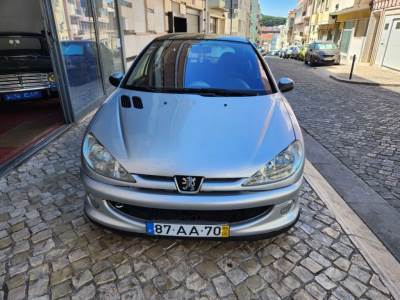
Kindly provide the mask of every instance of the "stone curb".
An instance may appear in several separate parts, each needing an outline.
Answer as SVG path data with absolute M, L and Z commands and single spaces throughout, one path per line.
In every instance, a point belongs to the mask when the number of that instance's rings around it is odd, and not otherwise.
M 335 75 L 330 74 L 329 77 L 337 81 L 352 84 L 356 84 L 374 86 L 387 86 L 396 87 L 400 87 L 400 84 L 390 83 L 385 83 L 371 82 L 367 82 L 363 81 L 355 80 L 344 79 L 339 77 Z
M 325 179 L 321 175 L 307 159 L 305 166 L 305 178 L 310 185 L 335 216 L 337 220 L 352 241 L 374 270 L 380 277 L 395 299 L 400 299 L 400 269 L 400 264 L 351 208 L 347 204 Z

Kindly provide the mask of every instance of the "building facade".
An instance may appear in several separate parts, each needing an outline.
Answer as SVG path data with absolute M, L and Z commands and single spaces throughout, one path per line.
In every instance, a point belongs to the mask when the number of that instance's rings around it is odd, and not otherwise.
M 232 35 L 240 36 L 250 38 L 250 28 L 251 20 L 250 22 L 251 10 L 251 4 L 252 0 L 227 0 L 225 5 L 226 11 L 225 34 Z
M 262 26 L 260 29 L 260 42 L 266 49 L 271 50 L 276 50 L 282 48 L 278 45 L 280 45 L 280 38 L 281 32 L 285 26 L 281 25 L 282 26 Z
M 226 26 L 225 24 L 226 18 L 226 4 L 225 0 L 208 0 L 207 2 L 208 14 L 208 33 L 219 34 L 225 34 L 225 30 Z
M 259 0 L 251 0 L 250 5 L 250 22 L 249 39 L 253 42 L 257 42 L 260 40 L 258 39 L 260 28 L 259 26 L 260 22 L 260 5 L 258 1 Z
M 361 55 L 363 51 L 366 40 L 366 36 L 369 19 L 371 12 L 370 4 L 369 0 L 332 0 L 333 11 L 329 15 L 335 18 L 335 32 L 332 36 L 333 41 L 338 42 L 340 50 L 341 58 L 341 63 L 350 63 L 355 54 L 357 61 L 361 61 Z
M 295 23 L 294 25 L 296 14 L 296 10 L 294 9 L 289 11 L 286 24 L 285 26 L 286 34 L 285 33 L 286 39 L 286 45 L 283 47 L 286 47 L 293 44 L 294 42 L 294 29 Z
M 362 57 L 362 61 L 379 66 L 390 68 L 394 70 L 400 71 L 400 0 L 391 1 L 387 0 L 374 0 L 372 4 L 372 10 L 367 32 L 367 37 Z
M 295 10 L 294 26 L 293 31 L 293 44 L 298 45 L 300 45 L 304 43 L 305 33 L 304 35 L 305 23 L 304 17 L 306 9 L 306 0 L 298 0 L 296 9 Z
M 313 41 L 330 41 L 337 44 L 340 49 L 341 63 L 350 63 L 355 55 L 357 61 L 377 61 L 377 65 L 382 64 L 384 52 L 388 52 L 389 64 L 393 65 L 392 53 L 399 51 L 394 43 L 388 40 L 393 33 L 380 35 L 381 30 L 386 16 L 386 9 L 388 9 L 387 27 L 395 29 L 397 25 L 392 23 L 396 20 L 398 13 L 398 0 L 394 1 L 376 0 L 374 7 L 373 17 L 370 21 L 371 11 L 371 4 L 370 0 L 299 0 L 295 12 L 294 23 L 292 36 L 287 34 L 287 40 L 288 44 L 306 44 Z M 387 46 L 383 46 L 384 50 L 378 51 L 377 41 L 380 37 L 384 40 L 383 45 L 389 44 L 389 51 L 386 51 Z M 293 15 L 293 11 L 289 11 L 288 18 Z M 380 3 L 383 2 L 387 3 L 386 6 Z M 398 63 L 394 61 L 394 66 Z

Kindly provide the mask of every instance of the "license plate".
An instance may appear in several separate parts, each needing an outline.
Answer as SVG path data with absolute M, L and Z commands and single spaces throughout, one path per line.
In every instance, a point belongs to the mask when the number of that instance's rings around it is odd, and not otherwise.
M 43 92 L 41 91 L 29 91 L 27 92 L 11 93 L 3 95 L 3 99 L 6 101 L 16 101 L 41 98 L 43 97 Z
M 194 225 L 182 224 L 160 223 L 146 223 L 146 231 L 148 235 L 172 236 L 181 237 L 213 237 L 224 238 L 229 237 L 230 230 L 229 225 Z

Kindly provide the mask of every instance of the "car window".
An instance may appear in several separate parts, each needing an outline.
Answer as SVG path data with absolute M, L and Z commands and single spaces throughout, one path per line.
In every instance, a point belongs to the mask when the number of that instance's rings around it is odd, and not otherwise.
M 134 66 L 127 79 L 124 87 L 132 89 L 155 89 L 161 92 L 192 92 L 212 90 L 228 90 L 232 92 L 242 92 L 260 94 L 268 94 L 272 92 L 270 82 L 264 69 L 253 47 L 249 44 L 236 42 L 209 40 L 166 40 L 153 42 L 140 57 Z
M 314 47 L 318 50 L 332 50 L 337 48 L 337 46 L 335 44 L 331 43 L 319 43 L 321 44 L 316 44 L 316 47 Z

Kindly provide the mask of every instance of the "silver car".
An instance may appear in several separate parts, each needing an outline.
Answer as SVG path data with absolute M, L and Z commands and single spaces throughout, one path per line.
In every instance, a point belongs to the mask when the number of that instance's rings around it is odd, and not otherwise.
M 336 44 L 331 42 L 320 42 L 316 41 L 318 42 L 313 42 L 309 44 L 307 52 L 304 60 L 305 64 L 309 63 L 311 66 L 320 65 L 325 65 L 340 64 L 340 51 Z
M 83 141 L 81 177 L 87 192 L 84 211 L 91 220 L 111 228 L 153 236 L 200 237 L 216 238 L 266 236 L 289 229 L 299 218 L 299 207 L 297 196 L 303 181 L 304 149 L 302 134 L 294 113 L 282 93 L 293 88 L 294 82 L 285 77 L 276 83 L 268 67 L 253 45 L 244 38 L 196 34 L 172 34 L 155 39 L 142 51 L 126 74 L 114 73 L 109 82 L 118 87 L 103 104 L 89 125 Z

